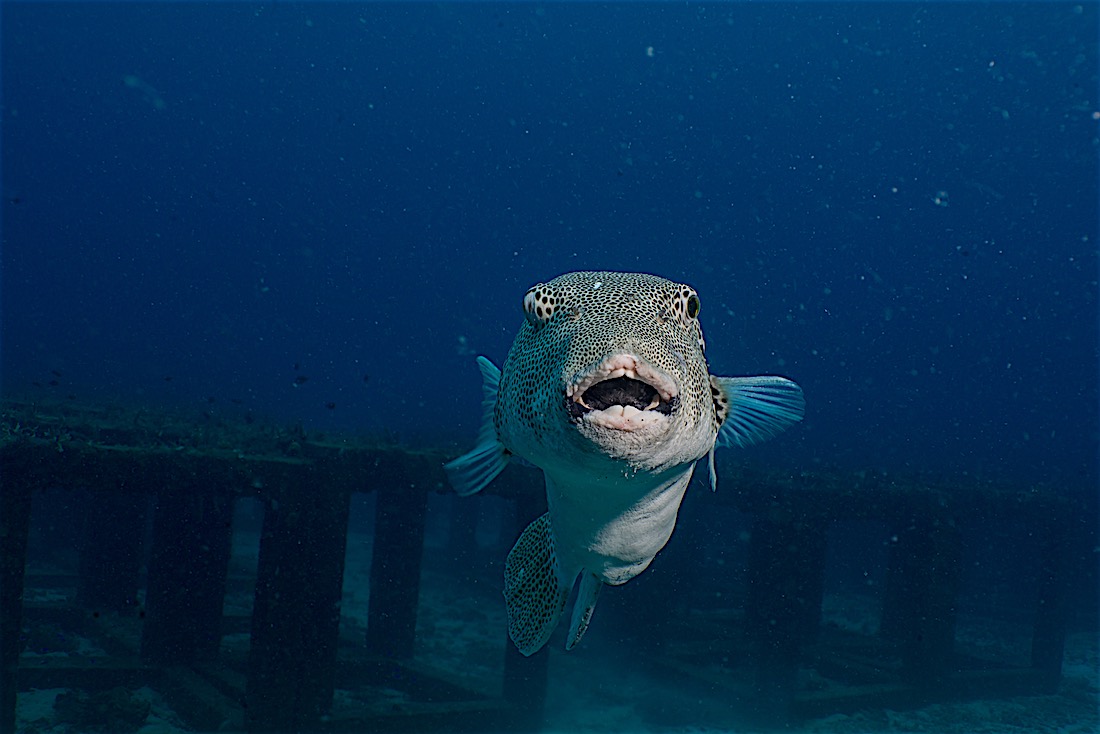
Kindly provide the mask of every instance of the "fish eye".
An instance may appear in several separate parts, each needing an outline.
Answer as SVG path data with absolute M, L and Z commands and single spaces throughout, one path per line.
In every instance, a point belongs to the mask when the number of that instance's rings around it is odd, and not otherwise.
M 525 317 L 533 326 L 538 327 L 548 322 L 553 315 L 558 302 L 550 293 L 542 290 L 541 286 L 535 286 L 528 290 L 524 297 L 523 306 Z
M 697 317 L 699 313 L 701 304 L 697 295 L 692 294 L 692 295 L 688 297 L 686 304 L 686 311 L 688 316 L 693 319 Z

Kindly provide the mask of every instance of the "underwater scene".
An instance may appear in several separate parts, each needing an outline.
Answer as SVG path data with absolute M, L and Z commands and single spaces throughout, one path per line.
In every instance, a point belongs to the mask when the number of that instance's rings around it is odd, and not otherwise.
M 1100 217 L 1100 5 L 1070 2 L 3 2 L 0 23 L 0 734 L 181 734 L 185 732 L 559 732 L 652 734 L 949 732 L 1082 734 L 1100 731 L 1098 232 Z

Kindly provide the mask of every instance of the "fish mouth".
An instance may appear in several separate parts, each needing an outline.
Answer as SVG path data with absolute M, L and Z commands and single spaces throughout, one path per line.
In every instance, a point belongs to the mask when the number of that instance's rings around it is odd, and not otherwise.
M 638 428 L 660 416 L 670 416 L 679 404 L 678 392 L 674 379 L 633 355 L 625 354 L 612 356 L 576 378 L 566 389 L 566 407 L 572 419 L 579 420 L 584 418 L 607 427 L 628 430 Z

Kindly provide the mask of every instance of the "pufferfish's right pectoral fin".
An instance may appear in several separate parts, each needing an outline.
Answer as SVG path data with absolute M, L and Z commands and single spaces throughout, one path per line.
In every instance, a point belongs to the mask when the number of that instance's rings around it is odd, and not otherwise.
M 567 584 L 560 581 L 561 574 L 550 528 L 550 518 L 547 512 L 528 525 L 508 555 L 506 563 L 504 593 L 507 607 L 509 636 L 523 655 L 530 656 L 543 647 L 550 638 L 566 606 L 575 574 Z
M 491 482 L 507 465 L 510 455 L 498 438 L 495 426 L 494 415 L 502 372 L 486 357 L 480 356 L 476 359 L 483 379 L 482 421 L 476 445 L 472 450 L 445 464 L 444 468 L 450 482 L 460 496 L 466 496 L 478 492 Z

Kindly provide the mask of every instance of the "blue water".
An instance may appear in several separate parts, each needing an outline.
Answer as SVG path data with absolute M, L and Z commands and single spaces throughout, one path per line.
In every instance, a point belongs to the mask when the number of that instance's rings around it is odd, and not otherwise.
M 58 392 L 197 402 L 352 430 L 386 427 L 404 435 L 464 439 L 475 434 L 480 398 L 474 352 L 501 360 L 520 321 L 522 293 L 532 284 L 573 269 L 643 270 L 692 283 L 701 294 L 712 369 L 724 374 L 779 372 L 802 383 L 810 406 L 804 426 L 765 451 L 800 461 L 1096 478 L 1097 18 L 1093 4 L 770 4 L 703 5 L 473 4 L 274 4 L 221 5 L 4 5 L 3 164 L 3 379 L 8 392 L 39 383 Z
M 468 448 L 477 433 L 481 395 L 475 355 L 501 362 L 522 319 L 521 301 L 528 286 L 572 269 L 648 271 L 693 285 L 700 294 L 711 369 L 716 374 L 782 374 L 800 382 L 808 402 L 805 422 L 742 459 L 799 471 L 833 466 L 1046 483 L 1067 492 L 1094 493 L 1098 475 L 1098 13 L 1093 3 L 337 4 L 4 3 L 2 10 L 2 393 L 196 407 L 229 417 L 260 416 L 321 431 L 390 432 L 408 440 Z

